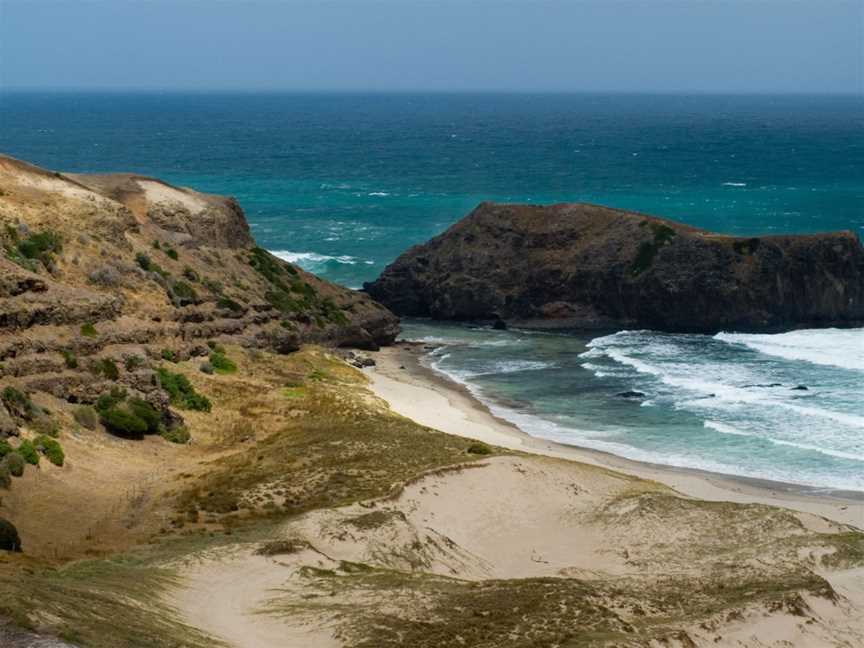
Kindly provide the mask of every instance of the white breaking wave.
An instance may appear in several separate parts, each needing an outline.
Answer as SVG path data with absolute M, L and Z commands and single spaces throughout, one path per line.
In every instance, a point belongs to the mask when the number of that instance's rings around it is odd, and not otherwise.
M 747 186 L 747 183 L 741 182 L 725 182 L 724 181 L 723 186 L 738 187 L 743 187 Z
M 354 265 L 361 262 L 357 258 L 347 255 L 333 256 L 325 255 L 313 252 L 296 252 L 280 250 L 270 252 L 275 256 L 288 262 L 296 264 L 307 270 L 314 270 L 327 263 L 334 262 L 342 264 Z
M 743 431 L 732 426 L 709 420 L 704 422 L 704 427 L 710 429 L 720 432 L 723 434 L 756 438 L 772 444 L 792 447 L 811 452 L 814 452 L 834 457 L 856 461 L 864 461 L 864 453 L 860 454 L 834 450 L 809 444 L 783 440 L 764 436 Z
M 762 353 L 790 360 L 810 362 L 816 364 L 839 367 L 845 369 L 864 371 L 864 328 L 856 329 L 809 329 L 777 334 L 752 334 L 720 333 L 714 336 L 714 339 L 734 344 L 741 344 Z

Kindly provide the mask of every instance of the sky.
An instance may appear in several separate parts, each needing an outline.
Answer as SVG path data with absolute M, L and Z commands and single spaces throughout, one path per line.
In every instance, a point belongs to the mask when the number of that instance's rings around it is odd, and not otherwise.
M 864 0 L 0 0 L 0 88 L 18 88 L 327 91 L 498 91 L 743 92 L 864 93 Z

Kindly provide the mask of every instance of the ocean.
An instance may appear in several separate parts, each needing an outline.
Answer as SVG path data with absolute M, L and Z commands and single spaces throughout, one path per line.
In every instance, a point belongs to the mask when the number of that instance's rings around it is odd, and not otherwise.
M 0 92 L 0 151 L 48 168 L 72 172 L 133 171 L 209 192 L 235 195 L 244 208 L 260 245 L 344 286 L 361 287 L 404 250 L 439 233 L 484 200 L 543 203 L 586 201 L 656 214 L 724 233 L 746 235 L 864 229 L 864 96 L 827 96 L 399 94 L 56 93 Z M 823 330 L 748 336 L 732 330 L 713 336 L 663 334 L 649 331 L 572 332 L 498 331 L 428 322 L 405 322 L 405 336 L 444 344 L 431 359 L 438 370 L 465 384 L 497 413 L 534 435 L 611 452 L 634 459 L 826 488 L 864 491 L 864 330 Z

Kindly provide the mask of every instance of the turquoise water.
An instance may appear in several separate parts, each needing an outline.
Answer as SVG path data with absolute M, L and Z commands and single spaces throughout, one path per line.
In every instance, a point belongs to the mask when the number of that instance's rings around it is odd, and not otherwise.
M 403 250 L 442 231 L 482 200 L 544 202 L 583 200 L 655 213 L 721 232 L 739 234 L 864 229 L 864 97 L 748 96 L 512 95 L 74 94 L 4 93 L 0 95 L 0 150 L 49 168 L 78 172 L 131 170 L 211 192 L 232 194 L 241 201 L 260 244 L 333 280 L 355 288 L 374 277 Z M 864 490 L 864 368 L 857 359 L 864 350 L 864 331 L 824 331 L 761 337 L 670 336 L 638 331 L 596 336 L 485 331 L 409 322 L 407 335 L 459 342 L 437 356 L 438 368 L 465 382 L 532 433 L 612 451 L 635 458 L 827 487 Z M 615 395 L 624 391 L 641 391 L 645 396 L 629 400 Z

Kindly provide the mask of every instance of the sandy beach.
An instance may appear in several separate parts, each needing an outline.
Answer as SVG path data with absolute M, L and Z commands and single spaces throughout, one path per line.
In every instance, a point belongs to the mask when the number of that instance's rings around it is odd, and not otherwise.
M 765 504 L 818 515 L 834 521 L 864 529 L 864 493 L 844 492 L 823 492 L 797 485 L 728 476 L 697 470 L 642 463 L 605 453 L 533 437 L 508 422 L 496 417 L 463 386 L 452 381 L 430 368 L 425 360 L 427 353 L 420 344 L 403 342 L 375 353 L 377 366 L 366 370 L 374 392 L 388 403 L 393 410 L 419 423 L 451 434 L 468 437 L 508 449 L 570 460 L 611 469 L 630 475 L 662 483 L 685 495 L 704 500 Z

